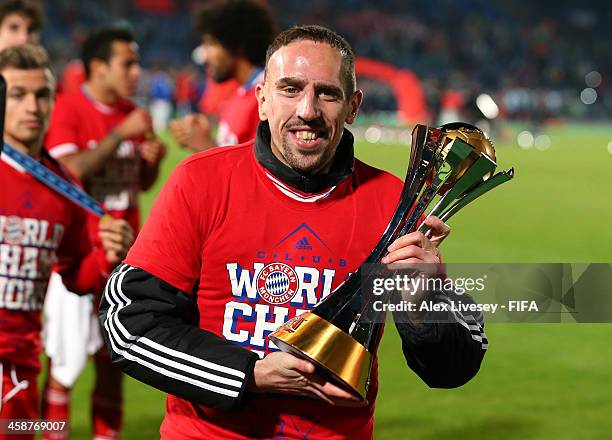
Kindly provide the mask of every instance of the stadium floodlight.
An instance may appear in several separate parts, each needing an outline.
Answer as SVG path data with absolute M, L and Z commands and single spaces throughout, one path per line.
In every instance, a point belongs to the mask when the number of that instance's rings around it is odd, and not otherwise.
M 496 118 L 499 114 L 499 108 L 491 96 L 487 94 L 480 94 L 476 99 L 476 104 L 481 113 L 488 119 L 492 120 Z

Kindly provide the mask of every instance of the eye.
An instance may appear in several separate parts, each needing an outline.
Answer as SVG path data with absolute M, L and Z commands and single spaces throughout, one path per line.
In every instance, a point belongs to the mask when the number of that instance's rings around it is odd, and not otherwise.
M 334 93 L 324 92 L 320 94 L 321 99 L 325 100 L 326 101 L 336 101 L 339 99 L 338 95 Z
M 324 88 L 319 91 L 319 96 L 322 100 L 327 101 L 338 101 L 342 99 L 342 94 L 338 90 L 330 88 Z
M 37 92 L 37 96 L 36 94 L 37 99 L 49 99 L 51 95 L 51 91 L 48 89 L 44 89 Z
M 291 86 L 288 86 L 282 89 L 285 94 L 290 95 L 294 95 L 298 93 L 299 93 L 299 89 L 295 87 Z
M 8 97 L 13 99 L 22 100 L 25 95 L 25 93 L 20 91 L 13 91 L 8 93 Z

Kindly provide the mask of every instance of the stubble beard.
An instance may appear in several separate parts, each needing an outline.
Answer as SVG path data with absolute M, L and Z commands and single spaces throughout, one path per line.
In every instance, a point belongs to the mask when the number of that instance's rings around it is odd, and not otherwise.
M 292 146 L 288 139 L 288 134 L 284 134 L 281 145 L 283 157 L 289 166 L 293 169 L 303 174 L 319 174 L 319 172 L 328 162 L 334 151 L 328 145 L 316 150 L 310 151 L 299 151 L 296 146 Z

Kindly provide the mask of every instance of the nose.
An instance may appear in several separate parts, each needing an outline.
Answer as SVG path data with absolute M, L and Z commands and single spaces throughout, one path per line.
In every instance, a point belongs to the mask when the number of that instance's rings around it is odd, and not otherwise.
M 138 80 L 141 75 L 141 68 L 139 64 L 136 64 L 132 66 L 131 71 L 131 78 L 135 80 Z
M 28 93 L 25 98 L 24 100 L 25 110 L 30 113 L 34 114 L 39 112 L 39 103 L 37 97 L 32 93 Z
M 296 115 L 303 120 L 308 121 L 314 120 L 320 116 L 320 111 L 318 99 L 315 92 L 311 88 L 306 88 L 298 104 L 296 111 Z
M 18 32 L 14 34 L 13 43 L 15 45 L 20 45 L 30 43 L 29 36 L 27 30 L 19 30 Z

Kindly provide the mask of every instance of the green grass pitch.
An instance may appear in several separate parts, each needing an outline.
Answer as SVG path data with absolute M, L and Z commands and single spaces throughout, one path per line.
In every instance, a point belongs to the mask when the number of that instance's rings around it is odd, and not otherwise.
M 609 439 L 612 431 L 612 348 L 612 325 L 532 324 L 490 324 L 486 329 L 491 346 L 478 376 L 462 388 L 453 390 L 430 390 L 405 365 L 395 328 L 389 326 L 380 348 L 380 393 L 377 401 L 376 439 Z M 551 147 L 545 151 L 519 149 L 513 139 L 495 142 L 500 168 L 516 167 L 515 180 L 484 196 L 450 221 L 453 231 L 442 250 L 447 262 L 612 262 L 612 157 L 607 147 L 612 138 L 610 127 L 587 125 L 550 127 Z M 125 439 L 158 439 L 158 430 L 164 411 L 164 395 L 127 377 L 125 391 Z M 365 161 L 404 177 L 409 153 L 408 145 L 374 145 L 363 143 L 357 146 L 357 155 Z M 73 439 L 89 438 L 89 393 L 94 376 L 89 365 L 75 389 L 72 404 Z M 165 179 L 175 164 L 187 154 L 174 146 L 165 162 L 161 181 Z M 160 184 L 142 198 L 146 214 L 159 188 Z

